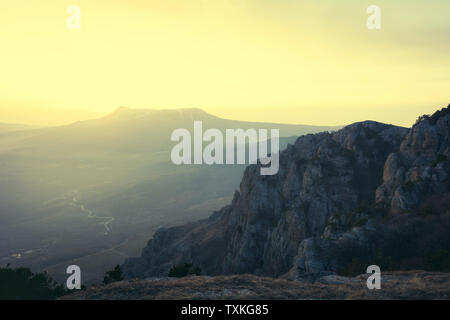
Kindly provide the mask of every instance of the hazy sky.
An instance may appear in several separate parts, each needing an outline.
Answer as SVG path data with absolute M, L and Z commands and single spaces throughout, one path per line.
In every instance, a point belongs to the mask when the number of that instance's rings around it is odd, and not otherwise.
M 420 115 L 447 105 L 450 101 L 450 0 L 309 0 L 42 0 L 0 1 L 0 122 L 21 122 L 37 124 L 58 124 L 96 116 L 109 112 L 119 106 L 158 108 L 198 107 L 217 115 L 235 119 L 278 122 L 334 125 L 369 119 L 408 126 Z M 381 7 L 382 29 L 378 31 L 366 29 L 367 8 L 371 3 Z M 81 30 L 68 30 L 66 9 L 71 3 L 81 7 Z

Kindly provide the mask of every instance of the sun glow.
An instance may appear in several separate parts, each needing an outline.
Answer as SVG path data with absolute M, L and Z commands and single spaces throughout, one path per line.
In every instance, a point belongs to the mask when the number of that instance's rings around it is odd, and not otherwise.
M 147 1 L 89 0 L 15 0 L 0 3 L 0 41 L 1 45 L 0 74 L 0 122 L 21 122 L 39 124 L 59 124 L 94 117 L 109 112 L 119 106 L 158 108 L 198 107 L 219 116 L 233 119 L 326 125 L 334 125 L 369 119 L 409 126 L 420 114 L 433 112 L 437 108 L 448 104 L 450 81 L 450 23 L 444 14 L 450 12 L 450 1 L 378 1 L 382 18 L 382 30 L 367 30 L 366 25 L 368 1 L 349 1 L 201 0 L 153 0 Z M 70 30 L 66 27 L 67 7 L 74 3 L 81 8 L 81 28 Z

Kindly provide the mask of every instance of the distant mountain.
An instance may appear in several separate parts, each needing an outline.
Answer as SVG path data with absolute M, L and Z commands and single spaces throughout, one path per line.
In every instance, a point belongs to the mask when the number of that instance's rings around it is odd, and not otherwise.
M 449 271 L 450 259 L 450 141 L 450 106 L 430 116 L 424 116 L 410 129 L 369 121 L 352 124 L 336 132 L 301 136 L 280 155 L 280 172 L 274 176 L 260 176 L 259 165 L 251 165 L 246 168 L 242 181 L 230 204 L 217 211 L 207 219 L 170 228 L 160 228 L 143 250 L 140 257 L 128 259 L 123 266 L 126 278 L 143 278 L 166 275 L 173 265 L 188 262 L 200 267 L 206 275 L 233 274 L 247 273 L 270 276 L 282 276 L 295 279 L 331 273 L 352 275 L 364 273 L 370 264 L 380 265 L 382 271 L 397 269 L 421 269 Z
M 21 142 L 20 146 L 33 148 L 35 146 L 40 149 L 48 148 L 44 151 L 70 152 L 84 150 L 100 150 L 126 152 L 156 152 L 170 150 L 173 145 L 169 138 L 174 129 L 185 128 L 192 131 L 194 120 L 201 120 L 205 129 L 210 128 L 216 128 L 220 130 L 241 128 L 245 130 L 250 128 L 259 129 L 280 129 L 280 137 L 298 136 L 303 134 L 337 130 L 342 127 L 331 126 L 327 127 L 323 126 L 293 125 L 239 121 L 222 119 L 195 108 L 189 109 L 160 110 L 140 109 L 135 109 L 120 107 L 108 116 L 99 119 L 77 122 L 70 125 L 34 131 L 34 136 Z
M 31 130 L 41 128 L 38 126 L 33 126 L 21 124 L 20 124 L 0 123 L 0 134 L 5 133 L 19 131 Z
M 338 129 L 334 127 L 322 127 L 245 122 L 222 119 L 198 109 L 158 110 L 134 109 L 121 107 L 105 117 L 93 120 L 83 121 L 63 126 L 0 134 L 0 263 L 28 266 L 38 270 L 47 269 L 58 279 L 63 279 L 67 265 L 77 258 L 77 264 L 83 268 L 85 281 L 101 278 L 106 270 L 123 261 L 126 257 L 137 255 L 148 239 L 158 227 L 183 223 L 206 217 L 211 211 L 224 205 L 229 201 L 243 174 L 246 165 L 222 166 L 176 166 L 170 160 L 170 149 L 176 144 L 169 140 L 173 129 L 184 128 L 193 131 L 193 120 L 202 120 L 204 128 L 232 129 L 239 128 L 280 128 L 280 147 L 284 148 L 301 134 Z

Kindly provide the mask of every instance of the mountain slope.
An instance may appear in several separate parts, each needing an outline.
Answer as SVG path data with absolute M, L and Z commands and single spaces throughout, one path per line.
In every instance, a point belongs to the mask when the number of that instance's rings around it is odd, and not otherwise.
M 369 121 L 354 124 L 334 133 L 323 133 L 301 137 L 280 154 L 280 170 L 277 176 L 260 176 L 258 165 L 247 166 L 240 187 L 240 192 L 236 192 L 231 204 L 214 213 L 209 219 L 158 231 L 142 252 L 141 257 L 128 259 L 123 266 L 127 278 L 165 275 L 172 265 L 188 261 L 200 266 L 209 275 L 246 273 L 297 278 L 306 273 L 334 272 L 351 273 L 348 263 L 355 260 L 355 271 L 364 272 L 365 263 L 389 253 L 392 259 L 403 263 L 402 267 L 411 267 L 424 262 L 415 260 L 447 249 L 447 233 L 438 231 L 433 239 L 429 238 L 430 229 L 439 226 L 444 230 L 449 225 L 448 204 L 442 196 L 441 208 L 425 218 L 418 212 L 397 217 L 398 202 L 409 204 L 399 208 L 418 210 L 430 197 L 449 193 L 449 116 L 447 107 L 437 116 L 423 119 L 410 130 Z M 427 245 L 412 247 L 411 237 L 428 240 Z M 396 167 L 390 162 L 397 157 L 406 157 L 403 153 L 411 155 L 406 163 L 398 162 Z M 408 187 L 412 177 L 421 177 L 424 185 Z M 403 180 L 392 182 L 398 169 L 405 174 Z M 423 230 L 415 232 L 421 222 L 427 227 Z M 400 187 L 405 181 L 408 194 Z M 391 250 L 403 244 L 402 251 Z M 402 238 L 398 235 L 406 235 L 410 238 Z M 414 231 L 403 229 L 409 227 Z
M 281 149 L 295 141 L 295 137 L 309 131 L 315 132 L 334 128 L 242 122 L 217 118 L 199 109 L 157 110 L 122 108 L 105 117 L 64 126 L 0 134 L 0 263 L 11 263 L 15 266 L 25 265 L 36 270 L 48 270 L 58 280 L 65 280 L 65 267 L 76 262 L 84 271 L 84 281 L 101 280 L 105 271 L 122 262 L 129 256 L 136 256 L 147 240 L 159 226 L 171 226 L 207 217 L 211 211 L 227 204 L 242 176 L 246 165 L 226 166 L 175 166 L 170 159 L 170 150 L 176 144 L 169 140 L 173 129 L 186 128 L 193 131 L 193 120 L 202 120 L 205 128 L 264 128 L 279 127 L 281 131 L 280 145 Z
M 161 110 L 141 109 L 133 109 L 119 106 L 114 112 L 107 116 L 99 119 L 82 121 L 65 126 L 34 130 L 32 137 L 27 137 L 19 143 L 15 142 L 16 147 L 26 148 L 35 152 L 67 152 L 71 154 L 83 151 L 96 152 L 100 151 L 117 152 L 157 152 L 170 150 L 173 145 L 170 140 L 171 133 L 177 128 L 185 128 L 192 132 L 194 119 L 203 121 L 204 129 L 211 128 L 216 128 L 220 130 L 240 128 L 244 129 L 257 128 L 271 129 L 276 128 L 280 130 L 280 137 L 286 137 L 297 136 L 305 134 L 339 129 L 339 127 L 276 124 L 270 123 L 258 123 L 221 119 L 196 108 L 188 109 Z
M 21 124 L 20 124 L 0 123 L 0 134 L 5 133 L 7 133 L 19 131 L 23 131 L 37 129 L 40 127 L 36 126 L 32 126 Z

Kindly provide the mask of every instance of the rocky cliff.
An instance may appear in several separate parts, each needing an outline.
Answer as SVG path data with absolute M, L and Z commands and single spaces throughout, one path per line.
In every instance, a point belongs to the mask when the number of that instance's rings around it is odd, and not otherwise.
M 165 275 L 173 265 L 188 261 L 200 266 L 206 275 L 250 273 L 260 275 L 298 278 L 309 274 L 344 273 L 353 267 L 356 273 L 366 272 L 360 268 L 374 259 L 404 261 L 424 253 L 422 246 L 415 246 L 407 237 L 427 239 L 424 244 L 431 254 L 442 249 L 439 245 L 449 239 L 445 228 L 449 226 L 448 203 L 450 163 L 450 113 L 447 107 L 432 116 L 424 116 L 410 129 L 369 121 L 353 124 L 335 132 L 301 136 L 280 155 L 280 170 L 276 176 L 260 176 L 259 164 L 247 167 L 240 185 L 240 191 L 235 193 L 232 203 L 213 214 L 209 219 L 168 229 L 159 229 L 138 258 L 128 259 L 122 267 L 127 278 L 140 278 Z M 445 230 L 430 237 L 427 229 L 436 225 Z M 404 242 L 407 250 L 392 252 Z M 425 229 L 416 231 L 418 225 Z M 409 256 L 397 257 L 409 252 Z

